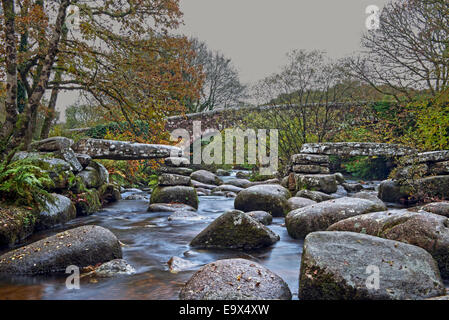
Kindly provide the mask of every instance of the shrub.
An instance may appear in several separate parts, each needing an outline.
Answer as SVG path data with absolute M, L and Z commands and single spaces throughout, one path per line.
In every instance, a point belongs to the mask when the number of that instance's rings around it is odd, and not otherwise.
M 32 162 L 36 159 L 30 158 L 24 159 L 9 163 L 5 162 L 0 163 L 0 196 L 3 201 L 19 205 L 45 207 L 48 201 L 52 202 L 53 198 L 49 192 L 45 190 L 51 188 L 54 184 L 46 170 L 37 166 Z

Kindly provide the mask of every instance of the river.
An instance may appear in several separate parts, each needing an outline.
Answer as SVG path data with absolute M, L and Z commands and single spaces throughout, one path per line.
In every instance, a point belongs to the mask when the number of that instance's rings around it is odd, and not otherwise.
M 65 285 L 67 275 L 14 277 L 8 276 L 0 277 L 0 299 L 171 299 L 177 299 L 181 287 L 200 266 L 220 259 L 241 257 L 257 262 L 278 274 L 289 286 L 295 300 L 298 295 L 298 281 L 303 241 L 290 238 L 284 225 L 284 218 L 275 218 L 269 228 L 280 236 L 280 241 L 270 248 L 249 252 L 214 250 L 197 250 L 190 248 L 189 242 L 210 223 L 220 215 L 233 208 L 234 199 L 214 196 L 200 197 L 198 213 L 207 219 L 196 221 L 167 221 L 169 213 L 147 213 L 148 201 L 138 200 L 122 200 L 105 208 L 93 215 L 73 220 L 61 228 L 37 234 L 30 239 L 28 243 L 70 228 L 90 224 L 102 226 L 112 231 L 124 245 L 123 250 L 123 258 L 136 269 L 136 274 L 111 278 L 82 278 L 80 290 L 68 290 Z M 174 255 L 200 265 L 195 269 L 174 274 L 169 271 L 167 262 Z

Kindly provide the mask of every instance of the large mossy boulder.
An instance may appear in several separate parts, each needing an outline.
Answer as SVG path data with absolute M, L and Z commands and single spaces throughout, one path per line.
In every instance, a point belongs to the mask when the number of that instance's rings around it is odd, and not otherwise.
M 295 188 L 296 191 L 307 189 L 307 190 L 318 191 L 323 192 L 327 194 L 331 194 L 337 192 L 338 188 L 338 184 L 336 176 L 332 174 L 294 174 Z
M 256 185 L 243 190 L 237 195 L 234 204 L 235 209 L 246 212 L 257 211 L 265 211 L 270 213 L 275 217 L 284 217 L 289 211 L 289 207 L 288 200 L 291 196 L 289 191 L 285 188 L 279 185 Z
M 152 192 L 150 200 L 150 204 L 154 204 L 157 203 L 161 204 L 168 203 L 179 203 L 188 205 L 197 209 L 199 204 L 198 196 L 195 189 L 193 187 L 183 186 L 174 186 L 162 187 L 158 186 Z
M 309 233 L 317 231 L 323 231 L 336 222 L 358 215 L 385 210 L 385 207 L 369 200 L 364 199 L 344 197 L 339 199 L 327 201 L 312 205 L 292 211 L 286 216 L 286 224 L 289 235 L 296 239 L 303 238 Z
M 52 228 L 59 225 L 64 224 L 72 219 L 76 218 L 76 209 L 70 199 L 62 195 L 58 194 L 51 194 L 52 199 L 46 201 L 45 208 L 42 209 L 37 217 L 36 230 L 43 230 Z
M 121 195 L 119 187 L 116 185 L 112 184 L 108 183 L 110 184 L 105 184 L 101 186 L 98 190 L 99 197 L 102 205 L 104 205 L 116 202 L 120 200 L 121 199 Z
M 41 153 L 33 152 L 17 152 L 13 157 L 12 161 L 16 161 L 25 159 L 29 159 L 35 165 L 48 172 L 49 176 L 55 185 L 48 191 L 59 191 L 66 190 L 70 185 L 70 181 L 74 181 L 74 176 L 71 165 L 67 162 L 61 159 L 57 158 L 52 154 Z
M 299 284 L 299 298 L 305 300 L 409 300 L 424 299 L 444 295 L 446 290 L 441 278 L 436 262 L 428 252 L 421 248 L 400 242 L 349 232 L 336 232 L 318 232 L 309 234 L 305 239 L 302 257 Z M 375 280 L 369 277 L 379 275 L 379 280 L 377 289 Z
M 422 211 L 414 212 L 407 210 L 390 210 L 392 211 L 377 212 L 354 217 L 337 222 L 328 228 L 328 231 L 347 231 L 367 234 L 387 239 L 399 241 L 420 247 L 429 252 L 437 262 L 443 278 L 449 278 L 449 220 L 445 217 Z
M 27 238 L 33 234 L 37 213 L 31 208 L 17 207 L 4 204 L 0 204 L 0 247 L 11 247 L 22 242 Z
M 385 202 L 390 203 L 398 203 L 405 202 L 409 199 L 410 194 L 405 191 L 396 181 L 390 180 L 384 180 L 386 181 L 382 181 L 379 187 L 379 191 L 378 198 Z
M 182 300 L 290 300 L 292 296 L 287 284 L 279 276 L 257 263 L 248 260 L 240 259 L 229 259 L 213 262 L 203 267 L 191 277 L 191 278 L 181 290 L 179 297 Z
M 62 232 L 50 237 L 43 239 L 21 248 L 8 252 L 0 257 L 0 273 L 30 275 L 56 273 L 64 272 L 68 266 L 74 265 L 80 268 L 92 266 L 112 260 L 122 258 L 122 251 L 120 243 L 114 234 L 107 229 L 97 226 L 84 226 Z
M 102 206 L 98 190 L 94 189 L 88 189 L 76 195 L 74 199 L 72 199 L 75 205 L 77 216 L 87 216 L 92 214 L 100 210 Z
M 213 173 L 205 170 L 199 170 L 194 172 L 190 175 L 191 179 L 195 180 L 202 183 L 212 185 L 218 185 L 222 184 L 222 180 L 217 176 Z
M 191 178 L 186 176 L 173 174 L 161 174 L 158 179 L 158 182 L 159 186 L 179 186 L 177 185 L 184 186 L 190 186 L 191 184 Z
M 191 247 L 210 249 L 241 249 L 250 250 L 262 248 L 270 246 L 277 242 L 281 238 L 255 219 L 241 211 L 234 210 L 225 213 L 215 220 L 191 241 Z

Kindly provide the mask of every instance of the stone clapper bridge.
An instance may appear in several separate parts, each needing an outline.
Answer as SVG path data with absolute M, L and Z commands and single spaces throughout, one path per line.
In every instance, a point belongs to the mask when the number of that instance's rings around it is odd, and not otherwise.
M 134 160 L 157 159 L 172 157 L 183 157 L 183 152 L 181 149 L 174 146 L 165 145 L 149 144 L 136 143 L 125 141 L 120 141 L 97 139 L 82 139 L 72 146 L 73 151 L 79 154 L 84 154 L 89 156 L 93 159 L 127 160 Z

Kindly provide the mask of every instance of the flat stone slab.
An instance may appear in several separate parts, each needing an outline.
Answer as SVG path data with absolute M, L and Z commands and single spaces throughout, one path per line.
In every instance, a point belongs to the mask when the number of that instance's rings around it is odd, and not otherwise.
M 419 153 L 414 156 L 410 156 L 403 159 L 403 163 L 410 165 L 412 164 L 423 163 L 432 163 L 449 161 L 449 150 L 443 150 L 439 151 L 435 151 L 429 152 Z
M 322 165 L 326 164 L 328 165 L 330 161 L 329 157 L 326 155 L 303 154 L 302 154 L 296 154 L 291 156 L 291 162 L 294 164 L 315 164 Z
M 301 153 L 323 155 L 352 156 L 381 156 L 392 157 L 409 155 L 417 153 L 416 149 L 411 148 L 401 145 L 396 144 L 374 143 L 348 142 L 341 142 L 339 143 L 316 143 L 304 144 L 300 151 Z
M 126 141 L 120 141 L 96 139 L 82 139 L 71 147 L 76 153 L 87 154 L 93 159 L 129 160 L 138 160 L 162 158 L 166 158 L 173 155 L 182 156 L 182 149 L 173 146 L 135 143 Z

